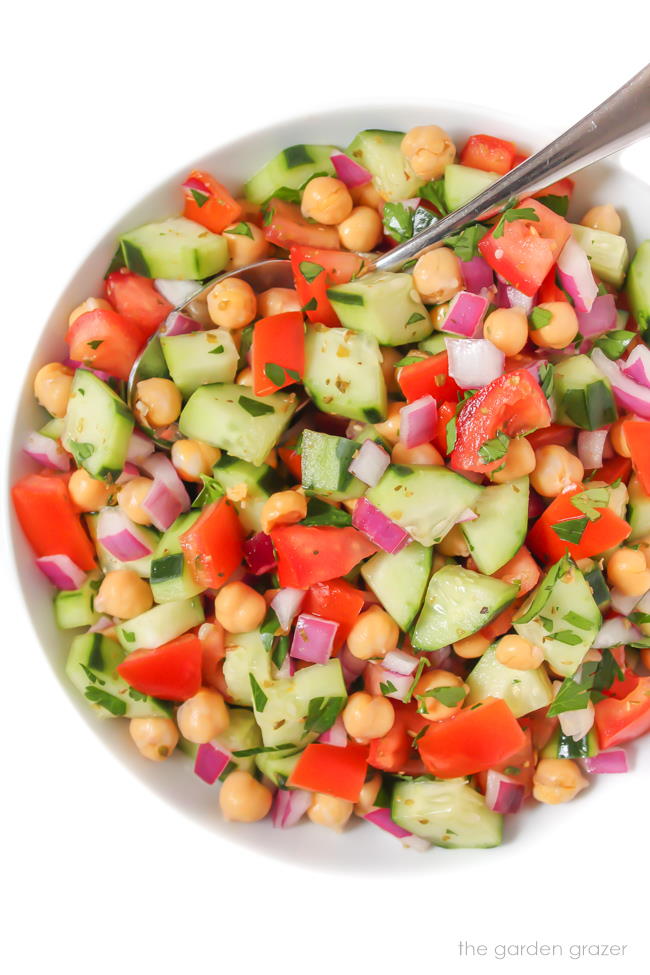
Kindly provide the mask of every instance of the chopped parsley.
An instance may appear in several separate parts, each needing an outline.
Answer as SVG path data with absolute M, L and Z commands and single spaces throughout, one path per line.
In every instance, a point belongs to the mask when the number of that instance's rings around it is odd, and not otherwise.
M 242 394 L 239 398 L 239 405 L 248 412 L 251 416 L 256 417 L 274 413 L 274 409 L 271 405 L 263 403 Z
M 69 440 L 67 445 L 70 451 L 73 455 L 78 465 L 81 466 L 82 462 L 92 456 L 95 450 L 95 446 L 90 443 L 80 442 L 73 440 Z
M 550 527 L 560 539 L 570 544 L 578 544 L 582 538 L 589 521 L 587 517 L 569 519 L 554 524 Z
M 585 515 L 589 521 L 596 521 L 601 515 L 597 509 L 607 507 L 609 500 L 609 492 L 607 488 L 603 487 L 595 487 L 579 493 L 570 498 L 571 504 Z
M 569 197 L 565 195 L 548 194 L 542 197 L 538 197 L 538 201 L 554 212 L 563 217 L 565 217 L 568 211 L 569 203 Z
M 530 326 L 532 330 L 538 330 L 547 326 L 552 321 L 552 314 L 550 310 L 537 306 L 532 309 L 530 316 Z
M 433 204 L 439 212 L 440 216 L 446 216 L 449 212 L 445 197 L 445 182 L 443 177 L 441 179 L 429 181 L 419 188 L 419 194 L 420 198 L 425 199 Z
M 422 694 L 417 696 L 419 699 L 432 698 L 447 707 L 453 707 L 460 703 L 465 697 L 465 691 L 463 687 L 447 686 L 441 686 L 427 691 Z
M 126 702 L 94 685 L 88 685 L 85 690 L 85 696 L 90 702 L 98 704 L 114 716 L 123 716 L 126 712 Z
M 413 228 L 414 214 L 412 210 L 406 207 L 401 203 L 385 203 L 382 216 L 384 228 L 386 233 L 399 243 L 409 240 L 413 235 Z
M 253 235 L 252 230 L 249 224 L 245 222 L 241 222 L 230 228 L 226 232 L 230 234 L 246 236 L 253 239 Z
M 267 696 L 252 673 L 249 673 L 249 677 L 255 710 L 259 713 L 263 712 L 268 700 Z
M 539 380 L 542 391 L 548 400 L 552 396 L 554 387 L 554 366 L 550 363 L 542 363 L 539 369 Z
M 411 684 L 404 698 L 404 703 L 408 703 L 410 701 L 427 662 L 426 658 L 422 657 L 419 661 Z
M 577 680 L 575 676 L 565 678 L 560 687 L 558 692 L 547 713 L 551 717 L 570 711 L 587 709 L 591 699 L 591 695 L 598 663 L 589 661 L 582 665 L 580 675 Z
M 497 239 L 503 236 L 506 224 L 520 219 L 532 222 L 539 222 L 539 217 L 533 208 L 517 208 L 515 207 L 506 209 L 501 216 L 493 231 L 493 237 Z
M 297 748 L 293 743 L 286 743 L 275 746 L 259 746 L 246 749 L 237 750 L 232 752 L 233 757 L 240 758 L 244 758 L 266 753 L 281 752 Z
M 396 692 L 397 689 L 390 679 L 385 682 L 380 682 L 380 688 L 382 695 L 388 695 Z
M 269 361 L 264 367 L 264 375 L 277 387 L 282 387 L 285 383 L 291 381 L 293 382 L 301 380 L 299 374 L 294 370 Z
M 478 244 L 488 232 L 488 228 L 480 224 L 476 223 L 449 237 L 444 239 L 443 243 L 454 251 L 459 260 L 468 262 L 479 255 Z
M 591 630 L 593 625 L 591 621 L 574 611 L 570 611 L 564 615 L 563 620 L 576 628 L 587 631 Z
M 209 195 L 200 191 L 196 189 L 192 188 L 190 192 L 196 203 L 199 208 L 202 208 L 209 199 Z
M 304 279 L 309 283 L 311 283 L 325 270 L 324 267 L 316 263 L 308 261 L 304 261 L 299 263 L 299 270 Z
M 502 431 L 498 431 L 496 437 L 487 441 L 479 448 L 478 453 L 482 462 L 488 464 L 499 460 L 504 457 L 508 449 L 510 442 L 510 438 Z
M 208 354 L 220 354 L 224 352 L 224 345 L 220 345 L 210 350 Z
M 220 499 L 225 493 L 222 487 L 214 477 L 205 474 L 201 474 L 202 487 L 200 491 L 192 502 L 191 508 L 201 508 L 211 503 Z
M 304 727 L 304 732 L 314 732 L 317 734 L 321 734 L 331 728 L 346 703 L 346 698 L 342 697 L 334 697 L 328 698 L 318 697 L 310 700 Z

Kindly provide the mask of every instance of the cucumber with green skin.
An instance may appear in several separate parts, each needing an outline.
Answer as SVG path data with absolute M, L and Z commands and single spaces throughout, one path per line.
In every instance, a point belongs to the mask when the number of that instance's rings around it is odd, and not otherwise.
M 299 144 L 284 149 L 265 164 L 245 185 L 244 191 L 247 199 L 254 203 L 260 204 L 264 203 L 283 187 L 298 190 L 312 177 L 318 173 L 334 176 L 335 172 L 330 156 L 341 151 L 334 146 L 328 145 L 311 145 Z
M 637 475 L 633 474 L 628 484 L 629 502 L 627 513 L 627 518 L 631 527 L 630 542 L 634 542 L 650 534 L 650 496 L 645 491 Z
M 200 224 L 182 217 L 175 217 L 141 226 L 121 235 L 119 239 L 124 263 L 131 271 L 147 277 L 175 280 L 201 280 L 217 274 L 225 268 L 229 258 L 227 241 L 223 236 L 212 233 Z
M 476 169 L 458 164 L 451 164 L 446 167 L 444 175 L 444 188 L 445 200 L 447 207 L 450 212 L 458 209 L 466 204 L 498 179 L 498 174 Z
M 650 328 L 650 240 L 646 240 L 638 248 L 630 265 L 627 277 L 627 293 L 632 314 L 638 324 L 640 331 L 647 333 Z
M 122 562 L 110 553 L 97 538 L 97 531 L 98 513 L 88 513 L 84 518 L 89 533 L 95 546 L 100 566 L 104 573 L 121 569 L 130 569 L 142 578 L 149 578 L 151 573 L 152 553 L 139 559 L 126 562 Z M 143 534 L 150 546 L 153 553 L 159 543 L 160 535 L 155 529 L 138 525 L 139 532 Z
M 358 134 L 345 151 L 348 156 L 365 168 L 371 173 L 373 185 L 385 201 L 390 202 L 402 201 L 416 197 L 423 182 L 413 171 L 408 161 L 401 151 L 401 144 L 405 133 L 385 130 L 364 130 Z
M 134 419 L 126 404 L 109 385 L 87 370 L 79 368 L 75 372 L 65 416 L 61 439 L 63 447 L 73 455 L 78 465 L 83 467 L 91 476 L 109 482 L 114 482 L 123 470 L 130 439 L 134 426 Z
M 397 346 L 417 342 L 431 334 L 433 327 L 430 317 L 415 288 L 411 273 L 373 272 L 359 279 L 328 289 L 327 295 L 343 326 L 352 330 L 374 335 L 382 346 Z
M 162 536 L 151 557 L 151 565 L 150 584 L 155 602 L 160 604 L 177 600 L 189 599 L 203 591 L 204 587 L 197 585 L 189 569 L 181 548 L 180 538 L 199 518 L 201 511 L 197 509 L 181 514 Z
M 613 423 L 618 415 L 610 382 L 586 354 L 568 357 L 554 367 L 554 398 L 556 406 L 556 422 L 587 430 L 594 430 Z
M 232 382 L 236 375 L 239 357 L 231 333 L 223 329 L 216 328 L 183 335 L 161 336 L 160 343 L 171 378 L 181 391 L 185 399 L 199 386 L 221 382 Z
M 529 477 L 523 477 L 505 484 L 487 486 L 476 502 L 475 509 L 478 519 L 461 523 L 461 528 L 473 559 L 481 572 L 487 575 L 491 575 L 507 563 L 523 545 L 528 529 Z
M 305 493 L 329 498 L 334 501 L 358 498 L 365 492 L 366 485 L 349 472 L 349 466 L 359 449 L 359 444 L 353 440 L 311 430 L 305 428 L 301 437 L 301 461 L 302 483 Z
M 94 609 L 94 598 L 99 588 L 102 576 L 100 572 L 95 571 L 90 573 L 80 588 L 76 590 L 65 590 L 58 592 L 54 599 L 54 611 L 57 624 L 60 629 L 72 629 L 85 626 L 92 626 L 99 618 L 99 614 Z
M 577 759 L 596 756 L 599 751 L 596 734 L 593 729 L 584 737 L 576 741 L 570 736 L 564 735 L 558 726 L 548 742 L 541 751 L 541 758 L 560 758 Z
M 261 513 L 265 503 L 272 494 L 283 490 L 283 482 L 275 470 L 268 465 L 261 463 L 256 465 L 232 456 L 224 452 L 213 468 L 212 475 L 225 492 L 241 484 L 245 489 L 245 496 L 242 503 L 237 504 L 238 516 L 246 533 L 255 533 L 262 530 Z
M 159 604 L 139 615 L 121 623 L 115 628 L 119 642 L 127 653 L 140 649 L 153 649 L 173 640 L 204 621 L 204 614 L 200 598 L 196 596 L 190 599 L 182 599 Z
M 549 705 L 553 699 L 553 690 L 550 679 L 544 668 L 535 668 L 527 670 L 518 670 L 502 664 L 497 658 L 495 644 L 481 656 L 466 680 L 470 690 L 464 706 L 471 706 L 489 697 L 496 697 L 505 700 L 513 714 L 518 718 Z
M 305 369 L 303 379 L 305 389 L 319 410 L 370 423 L 375 423 L 385 420 L 387 413 L 387 395 L 385 381 L 381 366 L 382 356 L 378 342 L 374 337 L 363 333 L 356 333 L 344 328 L 320 326 L 309 326 L 306 333 L 305 350 Z
M 460 779 L 399 781 L 394 785 L 391 813 L 394 822 L 415 835 L 428 840 L 435 845 L 452 849 L 469 848 L 489 848 L 497 846 L 502 842 L 503 816 L 489 809 L 483 796 L 470 786 L 465 778 Z
M 593 271 L 599 278 L 619 288 L 623 285 L 629 260 L 629 255 L 627 243 L 624 237 L 607 232 L 580 225 L 571 224 L 571 229 L 574 238 L 586 253 Z
M 385 609 L 403 631 L 407 631 L 420 610 L 430 575 L 433 555 L 432 549 L 414 541 L 395 554 L 379 552 L 361 565 L 361 574 L 366 584 L 378 598 Z

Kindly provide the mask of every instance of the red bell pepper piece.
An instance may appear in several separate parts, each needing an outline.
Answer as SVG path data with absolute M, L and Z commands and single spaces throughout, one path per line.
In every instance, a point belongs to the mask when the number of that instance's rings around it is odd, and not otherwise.
M 456 414 L 457 402 L 447 401 L 442 404 L 438 410 L 438 417 L 436 430 L 435 443 L 436 446 L 443 456 L 447 456 L 449 452 L 447 449 L 447 426 Z
M 429 725 L 427 719 L 417 713 L 417 707 L 415 702 L 404 704 L 391 700 L 395 714 L 395 719 L 393 725 L 388 733 L 380 738 L 371 739 L 368 763 L 373 767 L 383 771 L 396 773 L 404 771 L 411 758 L 413 737 L 423 728 Z
M 579 541 L 575 543 L 566 541 L 558 536 L 553 526 L 585 517 L 583 513 L 571 503 L 571 499 L 589 487 L 588 483 L 585 488 L 580 484 L 555 498 L 542 514 L 528 534 L 527 544 L 538 559 L 549 564 L 557 561 L 567 552 L 575 560 L 598 555 L 619 544 L 627 538 L 631 531 L 630 525 L 607 506 L 595 506 L 599 516 L 595 521 L 587 521 Z
M 399 368 L 397 372 L 397 381 L 408 403 L 430 394 L 440 405 L 446 401 L 456 401 L 460 389 L 448 373 L 448 356 L 446 352 L 441 352 L 437 354 Z
M 632 463 L 646 493 L 650 494 L 650 421 L 638 420 L 625 420 L 622 425 L 624 436 L 630 451 Z
M 552 422 L 549 426 L 534 431 L 526 436 L 534 450 L 536 450 L 543 446 L 552 444 L 566 446 L 570 445 L 574 442 L 576 435 L 576 430 L 574 428 Z
M 354 253 L 338 250 L 320 249 L 314 246 L 291 246 L 290 251 L 290 259 L 297 292 L 309 321 L 332 326 L 340 325 L 339 320 L 327 296 L 327 289 L 332 286 L 349 282 L 360 270 L 363 265 L 363 259 Z M 332 246 L 338 247 L 338 242 Z
M 242 208 L 221 183 L 209 174 L 199 170 L 193 170 L 186 181 L 192 185 L 183 188 L 185 200 L 184 216 L 204 226 L 213 233 L 221 234 L 226 227 L 240 219 L 242 212 Z
M 243 557 L 243 531 L 234 507 L 225 497 L 206 506 L 197 520 L 180 538 L 180 546 L 196 584 L 215 589 L 221 588 L 239 565 Z
M 354 803 L 358 801 L 365 780 L 368 751 L 367 747 L 350 742 L 346 747 L 315 743 L 306 747 L 289 779 L 289 786 L 332 795 Z
M 277 448 L 278 455 L 296 481 L 301 482 L 302 478 L 301 463 L 301 455 L 294 450 L 296 444 L 294 440 L 291 445 L 287 444 Z
M 263 396 L 299 381 L 304 374 L 304 348 L 305 336 L 302 312 L 287 312 L 261 319 L 255 323 L 251 352 L 251 366 L 253 374 L 253 390 L 256 395 Z
M 640 677 L 636 687 L 622 700 L 611 698 L 595 703 L 595 725 L 597 730 L 600 748 L 605 749 L 625 743 L 642 735 L 650 730 L 650 677 Z
M 479 134 L 470 136 L 461 152 L 460 161 L 462 165 L 503 175 L 512 168 L 516 150 L 514 143 L 488 135 Z
M 66 477 L 47 473 L 27 475 L 14 484 L 11 490 L 15 512 L 24 534 L 37 557 L 56 555 L 67 555 L 81 570 L 90 571 L 95 568 L 95 550 L 69 494 Z
M 306 589 L 315 584 L 344 576 L 360 561 L 375 553 L 378 549 L 367 538 L 352 527 L 342 527 L 291 525 L 281 525 L 271 530 L 271 536 L 278 558 L 278 573 L 281 586 Z
M 631 472 L 633 462 L 628 458 L 618 456 L 618 455 L 604 462 L 602 466 L 594 476 L 594 480 L 599 481 L 604 481 L 610 485 L 619 480 L 627 482 Z
M 364 595 L 343 579 L 332 579 L 334 580 L 315 583 L 307 592 L 301 611 L 339 623 L 334 639 L 334 652 L 340 650 L 364 605 Z
M 202 649 L 201 642 L 195 634 L 189 633 L 154 649 L 138 650 L 131 653 L 118 665 L 118 672 L 130 686 L 142 693 L 166 700 L 184 701 L 195 695 L 201 687 L 202 667 Z

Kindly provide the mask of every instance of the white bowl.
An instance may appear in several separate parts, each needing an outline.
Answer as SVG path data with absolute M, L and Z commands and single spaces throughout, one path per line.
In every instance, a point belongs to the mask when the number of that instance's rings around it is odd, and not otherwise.
M 52 590 L 35 567 L 33 556 L 16 523 L 11 518 L 7 533 L 12 537 L 19 583 L 44 655 L 65 686 L 73 706 L 102 743 L 114 751 L 132 773 L 145 781 L 156 794 L 151 803 L 164 799 L 181 809 L 188 817 L 228 841 L 244 844 L 262 853 L 311 867 L 363 871 L 424 871 L 481 866 L 499 870 L 505 862 L 513 863 L 526 846 L 522 841 L 527 830 L 536 843 L 549 842 L 557 828 L 579 831 L 586 818 L 599 818 L 599 802 L 617 787 L 621 777 L 607 775 L 576 802 L 561 808 L 537 808 L 507 819 L 504 846 L 490 851 L 438 851 L 421 855 L 403 849 L 399 842 L 372 825 L 357 821 L 341 836 L 307 822 L 289 830 L 273 830 L 270 821 L 248 826 L 223 822 L 214 791 L 193 775 L 191 761 L 180 753 L 162 765 L 142 760 L 128 736 L 126 721 L 98 719 L 64 677 L 64 664 L 71 635 L 56 628 L 51 607 Z M 414 125 L 433 121 L 445 127 L 460 147 L 469 134 L 488 131 L 512 140 L 529 151 L 539 147 L 550 135 L 498 112 L 444 103 L 359 107 L 303 117 L 269 127 L 217 149 L 168 178 L 108 229 L 67 284 L 42 332 L 17 406 L 9 462 L 9 483 L 35 468 L 20 449 L 28 432 L 43 423 L 43 414 L 32 397 L 32 376 L 40 364 L 66 356 L 63 334 L 69 311 L 88 296 L 100 294 L 103 274 L 114 252 L 117 234 L 140 224 L 179 212 L 180 181 L 192 167 L 209 170 L 233 190 L 278 151 L 295 143 L 332 143 L 345 147 L 359 130 L 369 128 L 405 130 Z M 570 212 L 576 220 L 594 202 L 613 202 L 623 217 L 623 232 L 632 246 L 638 244 L 650 227 L 650 187 L 610 162 L 594 166 L 579 176 Z M 627 781 L 619 796 L 629 802 L 636 789 Z M 650 744 L 647 740 L 634 748 L 648 758 Z

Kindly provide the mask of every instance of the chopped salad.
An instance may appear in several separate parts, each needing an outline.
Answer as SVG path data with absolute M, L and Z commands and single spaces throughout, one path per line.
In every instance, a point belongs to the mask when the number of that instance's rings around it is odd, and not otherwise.
M 598 774 L 627 772 L 626 744 L 650 728 L 650 240 L 631 259 L 615 207 L 599 202 L 573 223 L 570 178 L 472 224 L 395 273 L 368 270 L 368 260 L 459 207 L 525 158 L 511 141 L 477 133 L 458 152 L 450 135 L 434 124 L 404 132 L 362 131 L 345 150 L 331 145 L 294 145 L 278 153 L 233 196 L 211 173 L 193 170 L 178 190 L 181 212 L 123 233 L 101 288 L 70 313 L 59 360 L 42 365 L 33 382 L 44 420 L 23 445 L 35 468 L 12 486 L 15 513 L 39 567 L 53 586 L 56 622 L 71 635 L 66 675 L 98 717 L 120 719 L 144 759 L 186 761 L 198 788 L 214 787 L 215 814 L 239 823 L 271 818 L 276 828 L 291 828 L 302 820 L 341 831 L 354 814 L 414 847 L 493 847 L 501 842 L 503 821 L 532 800 L 553 805 L 571 800 Z M 268 257 L 287 258 L 287 284 L 257 293 L 237 270 Z M 160 329 L 131 401 L 127 406 L 126 382 L 138 355 Z M 202 302 L 188 300 L 216 275 Z

